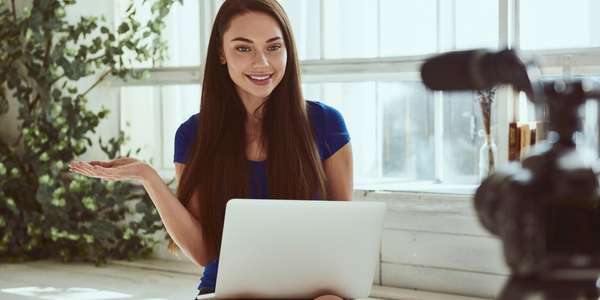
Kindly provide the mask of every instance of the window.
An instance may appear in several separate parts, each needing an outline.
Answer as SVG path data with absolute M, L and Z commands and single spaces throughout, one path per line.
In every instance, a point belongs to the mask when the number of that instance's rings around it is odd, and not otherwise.
M 319 59 L 320 55 L 320 44 L 321 42 L 319 33 L 321 20 L 319 16 L 320 6 L 320 0 L 305 0 L 301 1 L 295 0 L 281 0 L 280 2 L 284 8 L 289 18 L 292 25 L 292 30 L 297 46 L 299 54 L 299 59 L 303 60 L 314 59 Z
M 597 87 L 600 71 L 600 53 L 597 48 L 600 44 L 600 24 L 593 14 L 600 7 L 598 2 L 593 0 L 557 1 L 522 0 L 517 2 L 517 8 L 514 15 L 518 18 L 517 44 L 527 56 L 534 55 L 541 64 L 544 79 L 549 80 L 564 78 L 571 78 L 587 80 L 594 83 Z M 598 105 L 596 101 L 589 101 L 580 108 L 580 115 L 582 122 L 582 132 L 576 136 L 577 145 L 592 158 L 597 158 L 599 151 Z M 519 121 L 530 121 L 539 118 L 539 109 L 529 102 L 522 92 L 518 98 L 513 119 Z
M 137 86 L 121 88 L 121 126 L 130 138 L 125 151 L 141 149 L 140 158 L 150 161 L 160 170 L 165 170 L 173 168 L 174 147 L 173 143 L 177 127 L 195 113 L 199 111 L 201 89 L 201 85 L 164 85 L 162 86 Z
M 430 162 L 434 161 L 435 138 L 434 133 L 434 96 L 425 90 L 420 82 L 380 82 L 378 86 L 379 106 L 381 113 L 381 122 L 382 134 L 380 172 L 377 177 L 407 181 L 435 180 L 435 169 L 431 167 Z
M 566 1 L 554 0 L 550 1 L 544 0 L 528 0 L 526 1 L 519 1 L 521 33 L 520 31 L 520 46 L 524 49 L 550 49 L 592 47 L 596 47 L 600 46 L 600 22 L 596 16 L 596 12 L 600 9 L 600 2 L 593 0 L 578 0 Z
M 158 67 L 172 67 L 199 66 L 202 60 L 201 43 L 201 30 L 200 26 L 201 14 L 201 1 L 183 1 L 183 5 L 177 2 L 173 6 L 170 13 L 165 20 L 165 27 L 163 33 L 163 37 L 166 41 L 168 45 L 168 58 Z M 150 4 L 143 1 L 132 1 L 136 10 L 137 19 L 143 24 L 151 17 Z M 115 11 L 115 24 L 125 17 L 124 14 L 131 1 L 123 1 L 113 0 Z M 151 62 L 145 62 L 135 66 L 141 68 L 152 67 Z M 153 42 L 148 39 L 148 43 Z
M 499 41 L 499 1 L 487 0 L 455 0 L 455 26 L 455 44 L 457 49 L 484 48 L 496 48 Z
M 320 7 L 322 26 L 320 62 L 304 61 L 303 78 L 315 84 L 306 85 L 305 92 L 339 109 L 345 117 L 352 137 L 355 160 L 355 185 L 369 189 L 396 189 L 406 182 L 473 184 L 477 182 L 478 150 L 483 141 L 478 101 L 472 93 L 435 95 L 423 87 L 419 80 L 418 65 L 410 62 L 445 49 L 460 49 L 474 47 L 494 48 L 499 44 L 498 17 L 499 5 L 497 1 L 477 1 L 459 0 L 450 2 L 431 0 L 417 1 L 371 0 L 333 1 L 327 0 Z M 482 26 L 471 26 L 473 18 Z M 393 182 L 401 184 L 394 188 Z M 359 63 L 362 67 L 352 67 Z
M 389 0 L 378 0 L 379 12 L 379 22 L 376 17 L 372 20 L 373 24 L 379 24 L 378 33 L 374 36 L 380 36 L 377 52 L 382 57 L 390 56 L 419 55 L 436 52 L 437 47 L 438 25 L 436 0 L 405 1 Z M 367 0 L 370 3 L 375 2 Z
M 364 0 L 333 0 L 329 1 L 323 1 L 323 22 L 322 26 L 323 32 L 323 58 L 327 59 L 338 58 L 373 57 L 377 56 L 378 48 L 378 38 L 377 17 L 378 13 L 376 1 Z
M 478 183 L 478 153 L 483 141 L 482 121 L 477 93 L 445 93 L 428 91 L 420 81 L 419 66 L 431 54 L 459 49 L 482 48 L 496 49 L 501 45 L 508 45 L 523 52 L 525 57 L 536 54 L 545 76 L 579 76 L 595 79 L 600 78 L 600 55 L 594 47 L 600 46 L 600 25 L 591 12 L 600 6 L 595 0 L 577 0 L 567 3 L 557 0 L 456 0 L 450 1 L 428 0 L 279 0 L 290 18 L 300 57 L 305 98 L 325 102 L 341 111 L 347 123 L 353 142 L 356 188 L 402 190 L 435 185 L 473 185 Z M 222 0 L 184 1 L 186 7 L 176 7 L 167 20 L 167 33 L 171 58 L 159 68 L 151 69 L 151 78 L 141 82 L 120 84 L 122 124 L 132 138 L 132 146 L 145 147 L 157 166 L 172 171 L 173 134 L 178 125 L 199 109 L 202 62 L 212 20 Z M 500 88 L 493 106 L 492 131 L 497 143 L 500 164 L 507 162 L 507 122 L 533 120 L 535 109 L 525 98 Z M 591 103 L 581 110 L 585 118 L 582 144 L 598 147 L 597 105 Z M 149 110 L 142 115 L 134 113 L 142 105 Z M 150 115 L 156 123 L 147 122 Z

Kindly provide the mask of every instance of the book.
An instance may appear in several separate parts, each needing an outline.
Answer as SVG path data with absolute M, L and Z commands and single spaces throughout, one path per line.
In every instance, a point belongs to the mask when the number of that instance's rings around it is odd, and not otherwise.
M 520 140 L 519 157 L 521 160 L 524 158 L 527 151 L 530 145 L 531 139 L 531 132 L 529 123 L 521 123 L 518 127 L 520 136 Z
M 518 132 L 518 127 L 516 122 L 510 122 L 509 125 L 509 129 L 508 150 L 508 157 L 509 161 L 515 161 L 519 159 L 519 152 L 520 138 Z
M 548 132 L 549 128 L 549 122 L 547 121 L 539 121 L 537 122 L 536 123 L 536 143 L 538 143 L 541 141 L 545 140 L 547 137 Z

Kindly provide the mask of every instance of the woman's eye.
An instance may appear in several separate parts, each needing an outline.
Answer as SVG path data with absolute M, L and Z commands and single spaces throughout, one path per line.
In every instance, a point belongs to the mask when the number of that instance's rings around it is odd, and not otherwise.
M 236 47 L 237 51 L 242 52 L 249 52 L 250 50 L 250 48 L 248 47 Z
M 281 47 L 281 45 L 275 45 L 271 46 L 267 49 L 270 51 L 276 51 L 280 49 Z

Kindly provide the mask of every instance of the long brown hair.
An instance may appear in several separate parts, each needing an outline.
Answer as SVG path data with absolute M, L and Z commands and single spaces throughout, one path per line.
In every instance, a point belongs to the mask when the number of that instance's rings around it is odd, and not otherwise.
M 223 36 L 234 17 L 250 12 L 261 12 L 269 15 L 279 23 L 287 50 L 287 64 L 283 78 L 264 104 L 262 127 L 267 156 L 268 196 L 272 199 L 305 199 L 326 198 L 325 176 L 314 137 L 313 129 L 309 121 L 306 104 L 301 91 L 298 57 L 288 18 L 276 0 L 226 0 L 222 5 L 215 19 L 209 43 L 205 68 L 197 136 L 191 148 L 177 191 L 178 198 L 200 222 L 209 258 L 215 258 L 219 253 L 222 234 L 226 202 L 232 198 L 248 198 L 250 188 L 250 166 L 246 154 L 247 139 L 245 128 L 247 113 L 230 77 L 226 65 L 221 65 L 219 57 L 223 44 Z M 171 241 L 168 249 L 176 249 L 175 244 Z M 189 205 L 192 201 L 197 201 L 196 205 Z M 198 207 L 197 211 L 189 208 Z

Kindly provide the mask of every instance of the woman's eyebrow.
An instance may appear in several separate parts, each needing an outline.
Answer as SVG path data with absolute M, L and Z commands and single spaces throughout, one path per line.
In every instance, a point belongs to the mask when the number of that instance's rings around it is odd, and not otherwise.
M 246 38 L 241 37 L 237 37 L 231 40 L 232 41 L 240 41 L 250 43 L 255 43 L 251 40 Z M 270 39 L 265 42 L 268 43 L 278 40 L 281 40 L 282 38 L 278 36 L 276 37 L 270 38 Z
M 273 41 L 281 40 L 282 38 L 278 36 L 279 37 L 274 37 L 266 41 L 266 43 L 275 42 Z

